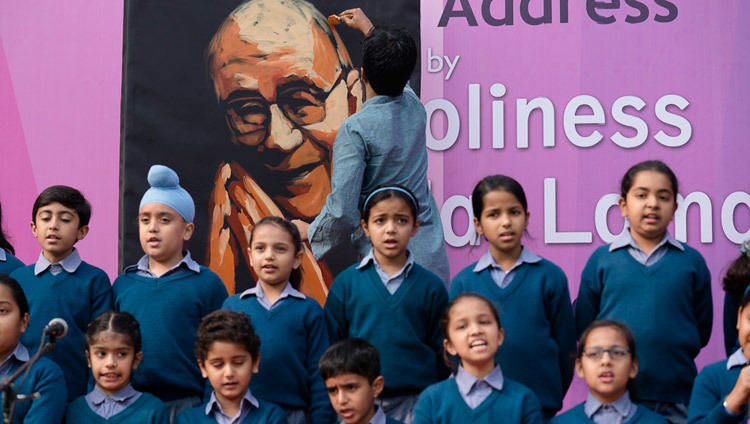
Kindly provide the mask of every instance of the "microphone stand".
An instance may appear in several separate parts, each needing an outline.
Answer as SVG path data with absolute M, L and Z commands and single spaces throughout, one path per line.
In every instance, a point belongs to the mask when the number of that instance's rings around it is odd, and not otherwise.
M 14 391 L 14 380 L 22 374 L 30 369 L 42 356 L 54 349 L 56 336 L 50 333 L 48 342 L 44 343 L 44 334 L 40 344 L 40 348 L 28 361 L 23 364 L 11 374 L 0 380 L 0 391 L 2 391 L 2 402 L 3 424 L 12 424 L 13 412 L 14 412 L 15 402 L 19 400 L 23 401 L 33 399 L 37 399 L 41 396 L 38 392 L 27 395 L 17 395 Z M 26 380 L 25 376 L 20 385 Z

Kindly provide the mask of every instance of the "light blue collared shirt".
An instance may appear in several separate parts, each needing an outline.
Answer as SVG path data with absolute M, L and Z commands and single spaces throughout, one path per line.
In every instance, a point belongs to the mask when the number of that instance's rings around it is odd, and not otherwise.
M 535 263 L 540 261 L 543 259 L 524 246 L 518 259 L 508 272 L 505 271 L 496 263 L 489 250 L 477 262 L 472 272 L 478 273 L 489 267 L 490 269 L 490 275 L 495 283 L 501 288 L 506 288 L 512 281 L 519 267 L 524 263 Z
M 496 365 L 494 369 L 483 379 L 478 379 L 466 371 L 460 364 L 455 379 L 459 392 L 466 403 L 473 410 L 482 403 L 491 394 L 493 389 L 500 391 L 503 387 L 504 383 L 504 378 L 500 366 Z
M 394 294 L 398 289 L 408 275 L 414 263 L 414 258 L 408 249 L 406 252 L 407 258 L 406 262 L 402 268 L 392 275 L 389 275 L 378 263 L 374 255 L 374 250 L 370 248 L 370 250 L 357 267 L 357 269 L 361 269 L 370 262 L 374 264 L 376 272 L 390 294 Z
M 741 348 L 732 353 L 727 360 L 726 368 L 729 370 L 735 367 L 741 366 L 743 367 L 750 364 L 750 360 L 747 359 L 744 355 L 742 348 Z
M 149 269 L 149 256 L 145 255 L 140 258 L 137 264 L 129 266 L 125 269 L 125 272 L 135 269 L 137 275 L 144 277 L 157 278 L 161 278 L 173 275 L 178 275 L 190 271 L 197 273 L 200 273 L 200 265 L 192 259 L 189 251 L 185 251 L 182 259 L 169 270 L 159 277 Z
M 74 247 L 72 252 L 58 263 L 51 263 L 43 254 L 43 252 L 40 253 L 38 261 L 35 263 L 34 274 L 39 275 L 43 272 L 48 269 L 53 275 L 57 275 L 63 271 L 63 270 L 69 273 L 75 272 L 80 265 L 82 261 L 78 252 Z
M 616 237 L 610 245 L 609 250 L 611 252 L 620 248 L 627 247 L 629 254 L 637 261 L 646 266 L 650 266 L 658 262 L 666 253 L 670 244 L 679 250 L 684 251 L 684 247 L 680 242 L 673 238 L 666 232 L 664 236 L 657 246 L 648 254 L 635 242 L 629 230 L 629 225 L 626 220 L 626 227 L 621 234 Z
M 597 399 L 589 392 L 587 399 L 584 404 L 584 412 L 588 418 L 598 424 L 620 424 L 625 422 L 634 416 L 637 410 L 637 406 L 631 401 L 628 390 L 618 399 L 608 404 L 604 404 Z
M 128 385 L 110 396 L 105 393 L 97 386 L 89 393 L 85 397 L 86 402 L 93 412 L 105 419 L 108 419 L 126 409 L 138 400 L 142 393 L 135 390 L 130 383 Z
M 291 284 L 287 282 L 285 287 L 277 299 L 276 299 L 272 305 L 265 295 L 259 282 L 256 282 L 255 286 L 241 293 L 240 298 L 241 299 L 251 296 L 255 296 L 258 301 L 265 309 L 270 311 L 280 305 L 283 300 L 289 296 L 301 299 L 306 299 L 305 295 L 293 288 Z
M 224 413 L 222 406 L 218 401 L 215 395 L 215 391 L 212 391 L 210 399 L 205 408 L 206 415 L 211 416 L 216 420 L 218 424 L 236 424 L 241 423 L 253 407 L 258 409 L 259 405 L 258 401 L 252 394 L 248 388 L 241 401 L 241 405 L 240 410 L 234 417 L 230 417 Z
M 28 362 L 29 356 L 27 348 L 22 344 L 18 343 L 14 350 L 0 363 L 0 379 L 5 377 L 9 374 L 11 369 L 16 365 L 23 363 Z
M 2 248 L 0 248 L 0 261 L 6 262 L 5 261 L 7 260 L 7 256 L 5 250 Z

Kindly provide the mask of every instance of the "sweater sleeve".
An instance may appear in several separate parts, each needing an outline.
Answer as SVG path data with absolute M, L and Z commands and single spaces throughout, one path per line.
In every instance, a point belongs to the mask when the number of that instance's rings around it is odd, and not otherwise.
M 420 394 L 414 408 L 414 417 L 413 424 L 430 424 L 434 422 L 432 415 L 433 412 L 437 406 L 433 406 L 432 403 L 431 388 L 428 388 Z
M 550 325 L 551 336 L 555 341 L 558 347 L 558 360 L 563 392 L 567 392 L 572 380 L 574 362 L 572 358 L 576 348 L 576 338 L 575 323 L 569 295 L 567 278 L 560 268 L 554 266 L 554 273 L 550 273 L 550 282 L 548 292 L 546 297 L 548 318 Z
M 324 313 L 330 344 L 333 344 L 338 341 L 347 338 L 349 335 L 348 323 L 346 319 L 346 311 L 344 287 L 346 283 L 342 280 L 348 272 L 348 270 L 336 277 L 330 289 L 324 307 Z
M 542 424 L 543 420 L 541 411 L 541 407 L 535 396 L 530 391 L 523 396 L 522 404 L 523 424 Z
M 439 286 L 434 292 L 430 303 L 431 307 L 429 322 L 430 345 L 434 351 L 437 371 L 438 381 L 443 380 L 450 376 L 450 371 L 443 359 L 442 353 L 443 351 L 443 341 L 445 337 L 441 331 L 440 322 L 448 303 L 448 293 L 439 277 L 430 275 L 437 281 Z
M 713 320 L 713 309 L 710 273 L 704 259 L 697 251 L 698 259 L 696 280 L 694 283 L 694 296 L 693 300 L 694 306 L 694 314 L 698 327 L 698 331 L 702 347 L 706 346 L 711 336 Z
M 225 286 L 219 276 L 207 268 L 201 266 L 201 274 L 207 273 L 207 284 L 211 284 L 209 289 L 207 289 L 207 296 L 204 300 L 204 306 L 205 310 L 202 311 L 202 316 L 205 316 L 212 312 L 221 308 L 224 301 L 229 297 Z
M 308 230 L 308 236 L 315 258 L 320 261 L 336 246 L 349 239 L 361 221 L 358 207 L 366 163 L 365 144 L 363 135 L 353 128 L 353 117 L 349 117 L 339 128 L 332 150 L 332 156 L 331 193 L 327 195 L 325 203 L 320 213 L 311 224 Z
M 577 298 L 575 302 L 575 316 L 576 332 L 578 337 L 584 331 L 589 324 L 595 320 L 600 311 L 600 307 L 602 287 L 602 283 L 598 265 L 599 250 L 597 249 L 589 259 L 582 273 L 581 281 Z
M 35 379 L 28 392 L 23 388 L 29 388 L 29 384 L 24 384 L 18 389 L 18 394 L 22 394 L 39 393 L 40 398 L 32 400 L 30 407 L 21 421 L 26 424 L 43 424 L 58 423 L 62 421 L 64 415 L 67 402 L 67 388 L 63 374 L 59 367 L 51 361 L 47 360 L 38 362 L 35 366 L 33 377 L 28 377 Z
M 730 424 L 744 422 L 745 414 L 736 415 L 730 414 L 726 411 L 723 405 L 724 396 L 721 396 L 721 387 L 720 376 L 714 371 L 718 369 L 715 363 L 714 365 L 707 367 L 697 376 L 694 383 L 688 409 L 688 424 Z M 719 366 L 723 366 L 726 362 L 721 362 Z
M 331 405 L 324 382 L 319 373 L 318 368 L 318 363 L 323 353 L 328 346 L 329 339 L 322 311 L 316 303 L 313 307 L 306 330 L 307 344 L 307 356 L 305 365 L 308 373 L 308 386 L 310 391 L 311 401 L 311 422 L 315 424 L 331 423 L 336 421 L 336 416 Z
M 96 268 L 96 273 L 90 286 L 91 314 L 90 320 L 103 313 L 114 308 L 112 286 L 106 273 Z

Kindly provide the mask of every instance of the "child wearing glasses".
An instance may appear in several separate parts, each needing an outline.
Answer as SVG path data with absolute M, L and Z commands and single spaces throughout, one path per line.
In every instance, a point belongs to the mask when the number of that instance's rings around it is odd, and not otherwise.
M 580 378 L 584 378 L 589 388 L 587 400 L 552 420 L 552 424 L 593 423 L 666 424 L 666 419 L 644 407 L 636 404 L 631 400 L 629 388 L 638 371 L 638 362 L 633 334 L 625 324 L 610 320 L 599 320 L 591 323 L 581 335 L 576 363 L 576 372 Z
M 363 258 L 371 247 L 359 226 L 360 218 L 357 208 L 364 201 L 365 195 L 384 183 L 392 183 L 404 186 L 415 194 L 417 202 L 423 206 L 417 217 L 421 223 L 420 231 L 410 240 L 410 248 L 415 261 L 434 273 L 447 285 L 449 278 L 449 265 L 437 206 L 428 186 L 427 175 L 427 154 L 425 141 L 426 111 L 419 98 L 407 83 L 414 69 L 418 53 L 414 39 L 406 30 L 373 24 L 360 9 L 351 9 L 338 14 L 342 23 L 366 35 L 362 43 L 363 64 L 361 78 L 365 86 L 365 100 L 360 111 L 347 118 L 339 128 L 332 151 L 331 193 L 327 195 L 325 204 L 320 213 L 311 224 L 298 220 L 294 221 L 303 236 L 309 239 L 315 258 L 322 261 L 337 245 L 352 241 Z

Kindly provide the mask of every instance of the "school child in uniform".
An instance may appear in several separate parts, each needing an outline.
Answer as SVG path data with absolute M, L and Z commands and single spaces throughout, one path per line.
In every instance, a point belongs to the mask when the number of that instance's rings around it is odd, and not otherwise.
M 7 238 L 3 230 L 2 207 L 0 203 L 0 273 L 5 274 L 9 274 L 16 269 L 24 266 L 25 264 L 14 256 L 15 250 Z
M 750 240 L 746 240 L 740 247 L 740 254 L 732 263 L 727 271 L 723 281 L 723 288 L 725 292 L 723 318 L 725 350 L 728 357 L 739 348 L 737 325 L 737 312 L 740 307 L 740 302 L 745 291 L 750 284 Z
M 544 418 L 548 420 L 561 409 L 563 398 L 572 380 L 573 364 L 572 358 L 575 350 L 575 327 L 566 276 L 558 266 L 534 253 L 520 242 L 529 222 L 526 196 L 521 186 L 515 179 L 502 175 L 487 176 L 477 184 L 472 195 L 474 222 L 477 232 L 485 237 L 489 244 L 489 250 L 483 257 L 457 274 L 451 282 L 450 296 L 455 297 L 464 292 L 479 293 L 491 300 L 501 312 L 503 325 L 508 340 L 498 349 L 495 359 L 506 375 L 530 388 L 536 395 L 541 405 Z
M 318 368 L 326 386 L 331 403 L 344 424 L 402 424 L 401 422 L 385 415 L 382 408 L 375 404 L 375 400 L 380 394 L 384 387 L 384 378 L 380 373 L 380 357 L 376 347 L 364 340 L 357 338 L 351 338 L 342 340 L 329 347 L 321 357 Z
M 344 11 L 339 16 L 341 22 L 365 35 L 362 45 L 362 79 L 366 96 L 361 110 L 348 117 L 340 126 L 332 150 L 331 190 L 320 213 L 310 225 L 298 220 L 294 221 L 310 242 L 315 258 L 320 260 L 342 243 L 352 241 L 362 258 L 370 249 L 369 243 L 359 229 L 361 216 L 357 209 L 369 192 L 386 183 L 397 183 L 409 189 L 422 207 L 418 216 L 422 230 L 411 239 L 411 251 L 416 261 L 435 274 L 447 285 L 450 278 L 449 265 L 438 208 L 430 191 L 427 178 L 426 111 L 419 98 L 408 84 L 418 56 L 415 42 L 407 30 L 380 25 L 374 26 L 359 8 Z
M 406 247 L 419 228 L 419 206 L 413 194 L 403 186 L 385 185 L 376 189 L 366 197 L 361 209 L 361 226 L 372 242 L 372 249 L 361 262 L 350 267 L 338 275 L 331 286 L 324 309 L 331 343 L 350 337 L 361 338 L 375 345 L 380 353 L 385 386 L 379 402 L 385 414 L 409 424 L 413 416 L 413 406 L 419 393 L 426 387 L 446 377 L 448 373 L 440 357 L 442 338 L 439 321 L 448 299 L 447 291 L 441 279 L 415 262 L 413 254 Z
M 210 423 L 235 423 L 242 424 L 261 423 L 266 424 L 287 423 L 286 415 L 282 409 L 272 403 L 258 399 L 253 395 L 249 387 L 251 382 L 252 374 L 257 373 L 261 358 L 260 349 L 261 341 L 245 313 L 227 310 L 217 310 L 203 318 L 198 329 L 195 347 L 195 354 L 203 376 L 208 379 L 213 390 L 208 401 L 202 405 L 183 412 L 177 418 L 177 424 Z M 284 380 L 277 383 L 284 386 Z
M 638 362 L 633 334 L 625 324 L 610 320 L 598 320 L 589 325 L 581 336 L 576 362 L 576 371 L 579 377 L 584 379 L 589 387 L 587 400 L 568 411 L 552 419 L 551 424 L 599 423 L 604 424 L 624 423 L 641 424 L 666 424 L 666 418 L 632 401 L 628 387 L 638 372 Z
M 226 288 L 217 275 L 194 261 L 183 246 L 193 235 L 194 202 L 191 197 L 179 184 L 179 178 L 173 170 L 161 165 L 153 165 L 147 174 L 150 187 L 141 199 L 138 218 L 140 242 L 145 254 L 136 264 L 126 268 L 113 284 L 116 310 L 131 313 L 141 323 L 143 343 L 143 359 L 133 374 L 133 385 L 136 390 L 150 393 L 162 400 L 169 409 L 171 423 L 180 411 L 201 404 L 204 385 L 193 351 L 197 328 L 202 317 L 219 308 L 227 296 Z
M 157 398 L 147 393 L 136 391 L 131 384 L 132 371 L 137 368 L 142 359 L 140 326 L 133 316 L 126 312 L 107 311 L 94 319 L 88 326 L 85 339 L 85 351 L 96 385 L 90 393 L 75 400 L 68 406 L 65 417 L 67 423 L 164 424 L 169 423 L 169 414 L 164 404 Z
M 745 423 L 748 419 L 748 405 L 750 398 L 750 343 L 750 289 L 747 289 L 741 299 L 737 317 L 736 327 L 738 331 L 740 347 L 725 360 L 706 366 L 697 377 L 693 386 L 688 413 L 688 423 L 695 424 L 734 423 Z
M 663 415 L 672 423 L 685 423 L 693 378 L 697 374 L 694 359 L 710 338 L 712 323 L 712 303 L 709 271 L 703 258 L 696 250 L 670 237 L 666 229 L 677 208 L 677 180 L 672 171 L 662 161 L 645 161 L 631 167 L 623 177 L 619 204 L 622 216 L 627 218 L 626 229 L 609 245 L 601 246 L 594 252 L 583 270 L 575 314 L 577 331 L 581 333 L 593 320 L 608 319 L 622 321 L 632 329 L 639 346 L 640 358 L 638 375 L 635 380 L 637 399 L 641 404 Z
M 38 348 L 45 326 L 54 318 L 61 318 L 67 323 L 69 331 L 65 337 L 57 340 L 55 349 L 45 356 L 59 365 L 65 376 L 70 401 L 86 393 L 90 375 L 83 349 L 84 335 L 88 323 L 99 314 L 113 308 L 112 290 L 108 276 L 104 271 L 83 261 L 74 245 L 88 234 L 92 207 L 79 191 L 71 187 L 59 185 L 50 187 L 41 192 L 33 204 L 31 229 L 42 250 L 36 263 L 17 269 L 10 274 L 20 283 L 28 300 L 32 320 L 20 340 L 33 356 Z
M 446 309 L 441 322 L 444 335 L 445 361 L 449 361 L 448 354 L 459 357 L 458 367 L 453 377 L 428 387 L 420 396 L 414 411 L 414 424 L 462 423 L 481 423 L 499 422 L 508 423 L 542 423 L 541 409 L 535 395 L 525 386 L 505 376 L 501 366 L 495 362 L 495 354 L 504 341 L 504 333 L 496 308 L 487 298 L 475 293 L 463 293 L 452 300 Z
M 258 279 L 256 286 L 229 298 L 223 303 L 222 308 L 247 313 L 263 343 L 260 351 L 263 361 L 259 367 L 258 375 L 252 379 L 251 388 L 255 396 L 280 406 L 287 412 L 289 423 L 304 423 L 308 422 L 321 424 L 334 422 L 335 415 L 328 401 L 324 384 L 318 372 L 317 363 L 328 344 L 328 336 L 322 309 L 316 300 L 307 297 L 298 291 L 302 278 L 300 268 L 303 253 L 300 234 L 296 226 L 290 222 L 278 217 L 266 217 L 253 227 L 249 242 L 249 259 Z
M 63 373 L 57 364 L 43 356 L 27 371 L 28 375 L 22 374 L 15 379 L 13 390 L 18 395 L 29 395 L 39 392 L 39 398 L 31 398 L 15 402 L 12 418 L 12 423 L 41 424 L 54 424 L 62 421 L 67 401 L 67 390 Z M 28 302 L 21 287 L 15 279 L 4 274 L 0 274 L 0 308 L 4 311 L 0 316 L 0 380 L 12 374 L 30 359 L 29 351 L 18 339 L 27 330 L 30 319 Z

